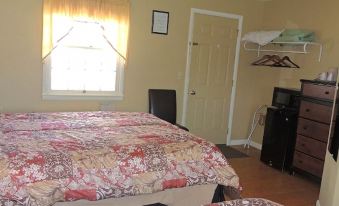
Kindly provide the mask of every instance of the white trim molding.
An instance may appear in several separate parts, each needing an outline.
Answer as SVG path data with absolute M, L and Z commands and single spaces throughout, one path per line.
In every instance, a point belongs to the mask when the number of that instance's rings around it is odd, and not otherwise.
M 115 86 L 114 91 L 104 91 L 96 90 L 98 91 L 75 90 L 52 90 L 52 60 L 53 56 L 49 55 L 42 61 L 43 71 L 42 99 L 45 100 L 85 100 L 104 101 L 123 100 L 124 88 L 124 76 L 125 62 L 122 58 L 117 58 L 116 65 Z
M 192 46 L 191 42 L 193 41 L 194 21 L 195 14 L 201 14 L 205 15 L 221 17 L 230 19 L 234 19 L 238 20 L 238 32 L 236 48 L 235 53 L 235 59 L 233 67 L 232 88 L 231 94 L 230 107 L 228 119 L 228 123 L 227 134 L 225 134 L 226 138 L 226 144 L 230 146 L 231 140 L 232 128 L 234 112 L 235 105 L 236 89 L 236 84 L 238 76 L 238 70 L 240 55 L 241 40 L 243 23 L 243 16 L 229 13 L 218 12 L 214 11 L 200 9 L 192 8 L 191 11 L 189 29 L 188 43 L 187 52 L 186 66 L 185 75 L 185 82 L 183 100 L 183 108 L 181 124 L 185 126 L 187 118 L 188 102 L 188 96 L 190 76 L 191 56 Z
M 231 140 L 231 142 L 227 145 L 232 146 L 243 145 L 247 143 L 247 140 L 245 139 L 234 139 L 236 140 Z
M 321 206 L 320 203 L 319 199 L 318 201 L 317 199 L 316 206 Z
M 235 140 L 231 140 L 229 145 L 232 146 L 241 145 L 245 145 L 247 143 L 247 139 L 233 139 Z M 256 142 L 251 141 L 250 146 L 252 146 L 252 147 L 257 149 L 260 150 L 262 149 L 262 144 L 260 144 Z
M 250 145 L 255 148 L 259 150 L 262 150 L 262 144 L 261 144 L 251 141 Z

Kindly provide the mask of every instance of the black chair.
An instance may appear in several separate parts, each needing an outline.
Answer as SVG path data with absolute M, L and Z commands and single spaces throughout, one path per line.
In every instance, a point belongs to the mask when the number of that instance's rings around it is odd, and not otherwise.
M 184 130 L 189 131 L 186 127 L 176 124 L 176 92 L 175 90 L 153 89 L 149 89 L 148 93 L 149 95 L 149 113 L 150 113 L 170 123 L 175 125 Z

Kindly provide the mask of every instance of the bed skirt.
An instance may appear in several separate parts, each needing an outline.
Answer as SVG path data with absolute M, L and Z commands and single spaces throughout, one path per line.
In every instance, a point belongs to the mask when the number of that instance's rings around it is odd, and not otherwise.
M 200 185 L 182 188 L 177 188 L 150 194 L 128 197 L 119 198 L 115 198 L 97 201 L 90 201 L 82 200 L 71 202 L 59 202 L 54 205 L 56 206 L 123 206 L 139 206 L 156 203 L 161 203 L 166 205 L 175 206 L 197 206 L 205 204 L 211 202 L 215 192 L 217 185 L 213 184 L 207 185 Z

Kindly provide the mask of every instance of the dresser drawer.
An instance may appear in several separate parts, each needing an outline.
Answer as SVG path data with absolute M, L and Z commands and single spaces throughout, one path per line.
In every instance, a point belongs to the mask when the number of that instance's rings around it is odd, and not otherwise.
M 296 150 L 300 151 L 309 155 L 317 158 L 323 160 L 325 159 L 326 151 L 326 146 L 328 146 L 324 143 L 310 138 L 299 135 L 297 137 L 296 146 Z
M 294 155 L 293 166 L 321 178 L 322 176 L 324 161 L 322 161 L 307 155 L 297 151 L 295 151 Z
M 331 120 L 332 106 L 323 105 L 310 102 L 306 101 L 301 101 L 299 115 L 302 117 L 313 120 L 325 123 L 330 124 Z
M 328 141 L 328 137 L 329 131 L 330 126 L 327 124 L 320 123 L 302 118 L 299 118 L 298 123 L 297 133 L 305 136 L 314 138 L 323 142 L 327 142 Z
M 303 85 L 302 94 L 304 96 L 312 97 L 329 100 L 333 100 L 335 95 L 335 88 L 334 86 L 324 85 L 320 85 L 308 83 L 304 83 Z

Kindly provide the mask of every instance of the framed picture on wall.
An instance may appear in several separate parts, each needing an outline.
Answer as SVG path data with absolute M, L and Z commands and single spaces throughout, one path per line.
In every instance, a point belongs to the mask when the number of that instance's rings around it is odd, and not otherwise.
M 163 11 L 153 10 L 152 19 L 152 33 L 159 34 L 168 35 L 169 16 L 169 12 Z

